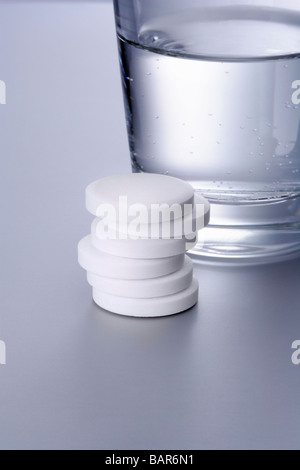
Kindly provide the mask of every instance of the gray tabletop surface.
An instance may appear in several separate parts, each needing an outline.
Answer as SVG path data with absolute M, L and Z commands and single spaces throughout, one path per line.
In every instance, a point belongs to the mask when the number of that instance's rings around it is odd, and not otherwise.
M 0 79 L 6 83 L 6 105 L 0 105 L 0 296 L 0 339 L 6 343 L 6 365 L 0 365 L 0 449 L 300 449 L 300 367 L 292 364 L 292 342 L 300 338 L 300 259 L 270 265 L 246 267 L 195 265 L 195 271 L 200 283 L 199 305 L 184 314 L 157 319 L 126 318 L 103 311 L 93 303 L 84 271 L 77 264 L 77 242 L 90 231 L 91 216 L 85 210 L 84 191 L 87 184 L 103 176 L 130 171 L 112 8 L 111 2 L 0 2 Z

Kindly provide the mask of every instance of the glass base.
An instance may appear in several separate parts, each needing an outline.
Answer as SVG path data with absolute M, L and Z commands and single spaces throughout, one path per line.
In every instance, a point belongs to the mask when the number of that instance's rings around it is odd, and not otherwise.
M 259 202 L 255 204 L 242 204 L 232 205 L 215 203 L 215 200 L 211 205 L 211 218 L 210 225 L 199 232 L 199 244 L 189 253 L 194 260 L 203 261 L 242 264 L 263 264 L 292 258 L 300 256 L 300 197 L 270 202 Z

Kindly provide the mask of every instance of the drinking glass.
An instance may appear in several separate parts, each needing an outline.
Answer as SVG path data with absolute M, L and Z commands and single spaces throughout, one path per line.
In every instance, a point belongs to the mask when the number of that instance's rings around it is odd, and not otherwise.
M 202 258 L 221 258 L 228 260 L 266 261 L 293 255 L 300 250 L 300 1 L 294 0 L 114 0 L 115 13 L 127 125 L 133 171 L 167 174 L 189 181 L 197 192 L 208 198 L 211 203 L 211 222 L 209 227 L 200 232 L 200 243 L 193 253 Z

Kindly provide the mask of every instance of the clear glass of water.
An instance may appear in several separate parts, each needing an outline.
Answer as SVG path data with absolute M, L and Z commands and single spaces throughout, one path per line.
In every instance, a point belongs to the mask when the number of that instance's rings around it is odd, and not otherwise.
M 127 124 L 133 171 L 158 173 L 175 176 L 189 181 L 197 191 L 209 199 L 212 205 L 210 227 L 200 232 L 200 243 L 194 252 L 201 258 L 220 258 L 231 260 L 265 261 L 293 255 L 300 250 L 300 0 L 114 0 Z

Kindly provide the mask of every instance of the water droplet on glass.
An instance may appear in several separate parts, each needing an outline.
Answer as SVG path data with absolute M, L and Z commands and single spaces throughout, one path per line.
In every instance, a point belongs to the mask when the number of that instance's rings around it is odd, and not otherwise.
M 157 42 L 159 38 L 156 34 L 154 37 L 153 35 L 152 42 Z
M 156 117 L 155 115 L 155 119 L 159 119 L 159 118 L 158 114 Z
M 214 115 L 211 113 L 209 113 L 208 116 L 212 117 Z
M 245 126 L 240 126 L 240 129 L 243 130 L 245 129 Z
M 216 144 L 219 145 L 220 145 L 220 141 L 216 141 Z
M 265 154 L 262 152 L 260 152 L 259 155 L 262 156 Z
M 259 129 L 255 128 L 253 130 L 254 133 L 258 132 L 258 130 Z
M 249 174 L 253 174 L 254 172 L 254 170 L 249 170 Z
M 147 72 L 146 74 L 147 76 L 151 76 L 153 74 L 151 72 Z

